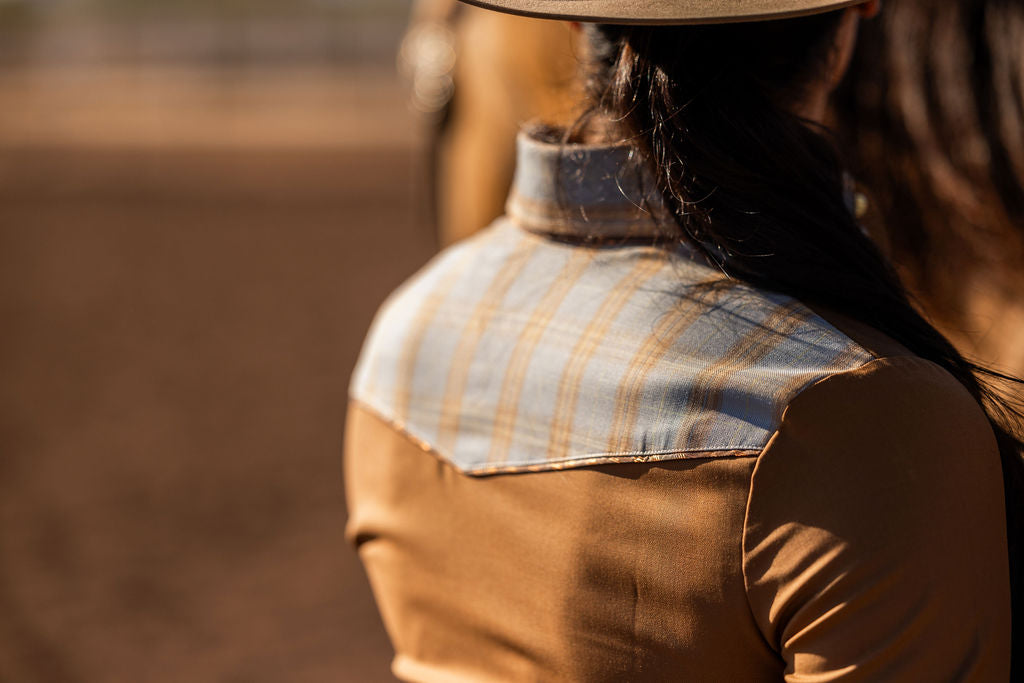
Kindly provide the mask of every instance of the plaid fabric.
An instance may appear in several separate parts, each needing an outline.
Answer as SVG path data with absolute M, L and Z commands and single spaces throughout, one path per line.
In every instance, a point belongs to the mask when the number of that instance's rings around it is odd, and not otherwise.
M 567 244 L 543 235 L 558 210 L 555 198 L 542 196 L 553 184 L 523 179 L 523 169 L 556 163 L 567 178 L 582 178 L 571 157 L 539 159 L 526 141 L 508 218 L 446 252 L 394 294 L 379 313 L 354 376 L 352 396 L 464 472 L 475 475 L 560 469 L 607 463 L 753 455 L 765 447 L 789 402 L 805 387 L 833 373 L 856 368 L 873 357 L 796 300 L 736 283 L 682 254 L 650 246 L 591 247 Z M 606 173 L 585 181 L 601 202 L 594 208 L 577 192 L 572 209 L 601 235 L 623 228 L 618 222 L 626 211 L 641 211 L 627 227 L 630 235 L 645 230 L 642 203 L 622 189 L 621 179 Z M 586 162 L 592 170 L 597 148 L 587 148 Z M 532 221 L 546 201 L 543 222 Z

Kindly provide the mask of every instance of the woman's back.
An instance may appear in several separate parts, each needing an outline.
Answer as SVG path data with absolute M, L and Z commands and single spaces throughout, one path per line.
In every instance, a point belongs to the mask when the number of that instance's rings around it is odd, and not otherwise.
M 867 680 L 929 680 L 956 670 L 977 681 L 1005 679 L 1009 647 L 1009 616 L 1001 476 L 991 431 L 976 403 L 951 376 L 870 329 L 818 313 L 788 297 L 729 281 L 688 252 L 650 245 L 643 182 L 629 182 L 620 147 L 560 147 L 524 138 L 508 218 L 444 254 L 397 293 L 379 315 L 355 377 L 347 446 L 351 536 L 358 544 L 397 650 L 396 673 L 407 680 L 778 680 L 781 675 L 840 674 Z

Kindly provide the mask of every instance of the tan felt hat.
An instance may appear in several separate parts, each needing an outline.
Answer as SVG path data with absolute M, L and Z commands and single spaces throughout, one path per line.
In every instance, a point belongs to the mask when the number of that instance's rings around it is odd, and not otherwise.
M 825 12 L 863 3 L 866 0 L 462 0 L 469 4 L 508 13 L 534 17 L 619 24 L 702 24 L 751 21 L 786 18 Z

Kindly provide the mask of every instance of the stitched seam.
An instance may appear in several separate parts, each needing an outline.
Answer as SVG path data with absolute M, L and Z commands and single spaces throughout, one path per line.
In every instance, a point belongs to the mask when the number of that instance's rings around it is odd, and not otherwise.
M 517 461 L 489 467 L 485 465 L 464 467 L 438 450 L 434 445 L 416 436 L 407 426 L 384 409 L 371 403 L 368 399 L 351 396 L 349 402 L 360 406 L 389 426 L 418 448 L 435 456 L 461 473 L 474 476 L 552 471 L 608 464 L 635 464 L 654 463 L 674 459 L 726 458 L 755 457 L 761 453 L 762 448 L 732 448 L 683 450 L 633 451 L 587 454 L 554 460 L 534 461 Z

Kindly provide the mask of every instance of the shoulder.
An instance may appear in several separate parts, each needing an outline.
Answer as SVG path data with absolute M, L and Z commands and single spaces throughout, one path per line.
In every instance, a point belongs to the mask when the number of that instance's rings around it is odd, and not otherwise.
M 516 250 L 517 242 L 508 230 L 492 226 L 468 239 L 449 247 L 434 257 L 393 292 L 378 309 L 364 343 L 350 386 L 351 395 L 369 402 L 386 413 L 385 389 L 393 392 L 404 378 L 399 374 L 399 364 L 405 361 L 415 345 L 423 343 L 427 332 L 434 327 L 446 327 L 444 315 L 451 315 L 452 309 L 464 311 L 469 304 L 465 301 L 473 290 L 479 287 L 474 281 L 474 271 L 493 271 L 501 268 Z
M 936 364 L 912 355 L 907 354 L 877 357 L 859 367 L 830 375 L 796 395 L 787 407 L 775 439 L 819 444 L 844 442 L 862 445 L 873 442 L 880 445 L 902 443 L 920 447 L 956 434 L 991 450 L 995 449 L 994 438 L 980 405 L 954 377 Z
M 743 541 L 743 566 L 752 608 L 765 636 L 801 674 L 847 671 L 851 680 L 944 680 L 959 672 L 971 680 L 998 680 L 1008 660 L 1009 587 L 1001 469 L 994 436 L 978 404 L 952 376 L 934 364 L 907 354 L 878 358 L 857 369 L 830 375 L 792 399 L 774 436 L 758 458 L 751 481 Z
M 388 299 L 371 330 L 353 380 L 352 397 L 405 429 L 459 468 L 470 473 L 508 472 L 595 464 L 760 454 L 778 430 L 789 434 L 812 427 L 825 430 L 809 439 L 836 438 L 842 426 L 893 400 L 899 404 L 878 419 L 901 415 L 905 425 L 928 422 L 930 401 L 945 398 L 962 418 L 979 412 L 952 379 L 925 362 L 900 358 L 892 343 L 828 320 L 794 299 L 717 278 L 714 271 L 649 247 L 597 249 L 572 246 L 534 236 L 502 220 L 482 234 L 444 252 Z M 851 413 L 850 391 L 877 397 L 858 399 L 862 408 Z
M 483 234 L 442 254 L 398 291 L 382 309 L 367 341 L 353 382 L 352 397 L 404 428 L 461 470 L 474 474 L 567 468 L 597 464 L 756 454 L 765 446 L 792 397 L 825 376 L 864 365 L 873 355 L 798 301 L 730 281 L 691 258 L 649 246 L 591 248 L 538 237 L 502 220 Z
M 992 494 L 1000 501 L 992 509 L 1001 509 L 1001 471 L 995 437 L 980 406 L 955 378 L 935 364 L 909 354 L 877 358 L 857 368 L 827 376 L 793 397 L 784 412 L 778 428 L 758 459 L 751 490 L 751 530 L 756 532 L 762 516 L 766 519 L 785 506 L 816 505 L 835 518 L 835 523 L 861 523 L 851 512 L 869 505 L 869 501 L 894 504 L 893 514 L 902 514 L 917 505 L 919 510 L 956 505 L 958 500 Z M 790 490 L 795 497 L 778 496 L 782 489 Z
M 996 440 L 981 406 L 959 381 L 935 363 L 918 357 L 887 336 L 863 324 L 824 311 L 823 316 L 870 357 L 866 363 L 824 376 L 791 397 L 776 431 L 761 457 L 763 471 L 774 467 L 807 466 L 803 458 L 814 457 L 822 467 L 883 467 L 892 471 L 923 466 L 955 470 L 966 465 L 981 474 L 999 474 Z M 842 454 L 856 453 L 854 461 L 844 462 Z

